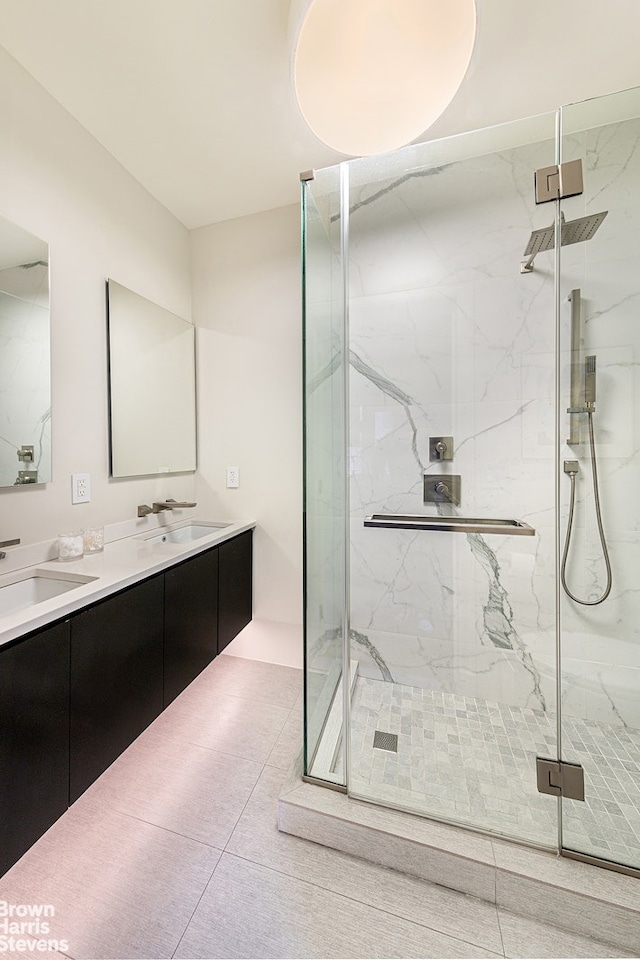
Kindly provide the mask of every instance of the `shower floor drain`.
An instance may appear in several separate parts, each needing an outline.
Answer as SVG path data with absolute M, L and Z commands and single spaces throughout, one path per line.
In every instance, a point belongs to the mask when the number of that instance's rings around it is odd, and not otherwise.
M 398 735 L 382 731 L 376 730 L 374 736 L 373 747 L 397 753 L 398 749 Z

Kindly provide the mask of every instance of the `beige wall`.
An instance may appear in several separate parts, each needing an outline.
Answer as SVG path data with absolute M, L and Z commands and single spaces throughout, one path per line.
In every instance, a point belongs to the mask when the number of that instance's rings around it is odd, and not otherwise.
M 301 617 L 301 447 L 299 213 L 295 206 L 202 228 L 192 235 L 154 199 L 0 47 L 0 214 L 50 242 L 51 273 L 53 482 L 42 486 L 0 488 L 0 540 L 18 536 L 26 544 L 54 537 L 61 529 L 134 518 L 137 504 L 168 496 L 197 500 L 199 516 L 253 517 L 258 523 L 255 539 L 255 617 L 295 626 L 286 654 L 279 654 L 262 627 L 259 640 L 237 652 L 268 656 L 289 663 L 299 642 Z M 108 276 L 198 325 L 199 474 L 122 480 L 108 479 L 108 403 L 104 280 Z M 91 475 L 92 503 L 72 506 L 70 474 L 85 471 Z M 226 490 L 225 466 L 240 468 L 240 489 Z
M 107 275 L 182 316 L 190 317 L 188 231 L 154 199 L 0 47 L 0 214 L 50 242 L 51 281 L 53 481 L 44 486 L 0 488 L 0 539 L 19 536 L 25 544 L 54 537 L 60 529 L 94 523 L 110 523 L 135 516 L 136 505 L 161 496 L 192 498 L 195 481 L 192 475 L 168 479 L 108 480 L 106 325 L 104 281 Z M 71 472 L 91 473 L 92 503 L 71 505 Z
M 301 309 L 300 302 L 299 207 L 291 206 L 216 224 L 191 232 L 193 317 L 198 329 L 199 448 L 201 469 L 197 479 L 197 497 L 212 512 L 256 519 L 254 612 L 256 619 L 300 624 L 302 615 L 301 534 L 302 491 L 301 452 Z M 226 466 L 239 467 L 240 488 L 226 489 Z

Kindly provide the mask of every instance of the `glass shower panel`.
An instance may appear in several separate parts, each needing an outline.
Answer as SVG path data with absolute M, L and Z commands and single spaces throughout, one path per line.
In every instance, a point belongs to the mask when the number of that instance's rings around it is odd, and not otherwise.
M 562 799 L 563 847 L 578 853 L 640 869 L 640 593 L 637 582 L 640 569 L 640 321 L 640 90 L 635 90 L 562 108 L 562 159 L 583 159 L 584 194 L 561 202 L 566 223 L 607 213 L 590 239 L 561 248 L 562 397 L 561 408 L 561 461 L 574 463 L 575 506 L 564 581 L 575 599 L 561 593 L 562 760 L 584 766 L 585 801 Z M 592 421 L 603 534 L 611 566 L 611 590 L 607 596 L 608 577 L 597 519 L 588 413 L 563 414 L 570 404 L 572 364 L 575 372 L 578 410 L 592 405 Z M 565 543 L 572 477 L 561 470 L 561 540 Z M 573 354 L 571 348 L 572 315 L 576 339 Z
M 533 171 L 555 163 L 554 114 L 414 147 L 389 155 L 350 162 L 349 293 L 350 640 L 358 671 L 351 702 L 349 790 L 353 795 L 549 847 L 557 844 L 557 802 L 536 791 L 535 755 L 556 756 L 554 457 L 555 453 L 554 258 L 541 256 L 533 273 L 521 275 L 520 266 L 531 231 L 553 220 L 553 204 L 536 209 L 533 193 Z M 462 530 L 456 532 L 364 526 L 365 517 L 377 514 L 522 520 L 536 529 L 532 537 Z M 451 503 L 439 483 L 453 490 L 460 477 L 459 502 Z M 425 475 L 436 502 L 424 502 Z
M 314 179 L 302 183 L 303 237 L 304 437 L 305 651 L 304 774 L 335 783 L 345 784 L 344 753 L 342 746 L 343 712 L 342 686 L 344 585 L 345 577 L 345 537 L 344 322 L 344 291 L 340 238 L 340 169 L 336 167 L 318 172 Z

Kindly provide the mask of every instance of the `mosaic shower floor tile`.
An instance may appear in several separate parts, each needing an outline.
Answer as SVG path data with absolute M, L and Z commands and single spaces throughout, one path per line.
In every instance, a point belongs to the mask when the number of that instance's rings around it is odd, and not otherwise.
M 469 697 L 358 677 L 352 698 L 350 791 L 354 795 L 544 846 L 557 846 L 557 802 L 554 797 L 538 793 L 536 782 L 536 757 L 556 757 L 556 716 L 539 710 L 513 707 Z M 568 717 L 563 722 L 563 754 L 566 760 L 582 764 L 585 774 L 585 802 L 563 799 L 564 847 L 640 868 L 640 731 Z M 373 746 L 376 732 L 397 735 L 397 752 Z

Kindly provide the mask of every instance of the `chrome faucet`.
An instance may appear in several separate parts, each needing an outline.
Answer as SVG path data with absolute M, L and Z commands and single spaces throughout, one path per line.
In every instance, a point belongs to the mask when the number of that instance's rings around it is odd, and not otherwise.
M 13 539 L 4 541 L 0 541 L 0 548 L 20 544 L 20 538 Z M 0 559 L 4 559 L 6 557 L 6 553 L 0 550 Z
M 143 517 L 152 514 L 156 514 L 166 510 L 171 510 L 175 508 L 189 508 L 197 506 L 196 502 L 180 502 L 170 498 L 164 501 L 153 502 L 152 508 L 145 504 L 138 506 L 137 511 L 138 517 Z

